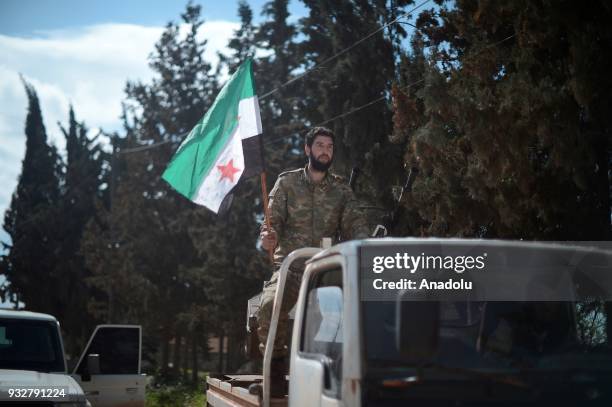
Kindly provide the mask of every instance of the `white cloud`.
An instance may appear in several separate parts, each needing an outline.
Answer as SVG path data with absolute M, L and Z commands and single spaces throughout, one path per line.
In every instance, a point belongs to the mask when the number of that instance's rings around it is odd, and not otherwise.
M 108 131 L 120 129 L 121 102 L 124 98 L 123 90 L 127 79 L 149 82 L 153 75 L 148 66 L 148 56 L 165 28 L 123 24 L 103 24 L 75 29 L 44 32 L 39 38 L 23 38 L 0 35 L 0 141 L 0 214 L 4 213 L 16 184 L 25 148 L 24 124 L 27 111 L 27 101 L 24 90 L 19 78 L 19 72 L 37 89 L 47 133 L 51 141 L 61 149 L 65 144 L 57 122 L 66 123 L 69 104 L 74 104 L 78 121 L 83 119 L 90 128 L 102 128 Z M 225 51 L 229 39 L 239 24 L 226 21 L 208 21 L 200 28 L 200 36 L 208 41 L 204 57 L 215 66 L 217 61 L 217 51 Z M 181 32 L 187 31 L 181 26 Z

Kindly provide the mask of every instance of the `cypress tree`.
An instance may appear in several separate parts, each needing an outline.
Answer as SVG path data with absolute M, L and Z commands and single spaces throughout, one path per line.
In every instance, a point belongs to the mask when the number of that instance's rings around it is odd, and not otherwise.
M 29 310 L 59 314 L 64 312 L 61 302 L 54 294 L 61 284 L 57 278 L 55 266 L 58 261 L 58 250 L 61 243 L 57 238 L 57 231 L 62 227 L 58 214 L 60 162 L 56 149 L 49 145 L 37 94 L 33 86 L 21 78 L 29 101 L 25 127 L 26 143 L 26 150 L 17 187 L 12 197 L 10 207 L 6 212 L 3 226 L 11 238 L 11 243 L 6 254 L 2 256 L 2 270 L 10 284 L 4 295 L 5 301 L 8 295 L 12 296 L 16 306 L 22 301 Z

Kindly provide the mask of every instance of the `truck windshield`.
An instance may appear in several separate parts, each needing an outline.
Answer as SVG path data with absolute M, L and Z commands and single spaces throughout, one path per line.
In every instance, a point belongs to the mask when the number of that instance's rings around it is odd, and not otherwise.
M 65 371 L 64 360 L 57 325 L 54 321 L 47 321 L 1 318 L 0 323 L 0 369 L 27 370 L 45 372 L 61 372 Z
M 612 370 L 612 350 L 609 339 L 611 328 L 608 314 L 610 307 L 601 301 L 579 302 L 439 302 L 440 316 L 437 352 L 430 365 L 457 368 L 507 370 L 587 370 L 595 374 L 599 372 L 609 377 Z M 366 355 L 370 366 L 411 367 L 403 361 L 395 343 L 396 331 L 396 302 L 363 302 Z

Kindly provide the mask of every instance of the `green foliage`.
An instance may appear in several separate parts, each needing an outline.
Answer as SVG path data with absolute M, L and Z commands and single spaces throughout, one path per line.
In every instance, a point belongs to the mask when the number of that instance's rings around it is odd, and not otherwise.
M 1 257 L 2 272 L 11 285 L 3 290 L 3 300 L 25 301 L 34 310 L 45 310 L 62 311 L 61 299 L 57 299 L 44 295 L 47 290 L 60 289 L 61 281 L 54 266 L 58 261 L 58 232 L 61 228 L 58 206 L 60 198 L 60 161 L 55 148 L 48 145 L 46 131 L 44 126 L 38 97 L 33 86 L 22 79 L 28 98 L 29 103 L 25 129 L 26 139 L 26 152 L 16 190 L 13 194 L 10 206 L 5 214 L 4 228 L 11 237 L 11 243 L 8 247 L 9 252 Z
M 231 319 L 226 312 L 228 302 L 246 304 L 246 300 L 257 292 L 260 283 L 262 259 L 254 244 L 258 229 L 256 219 L 259 209 L 257 183 L 245 182 L 235 192 L 234 203 L 227 217 L 218 217 L 184 199 L 161 180 L 161 174 L 184 136 L 181 132 L 191 129 L 213 102 L 218 86 L 209 64 L 201 58 L 206 44 L 196 39 L 202 23 L 199 6 L 189 5 L 182 17 L 190 32 L 182 38 L 177 24 L 169 23 L 150 58 L 151 66 L 157 75 L 150 84 L 129 83 L 126 89 L 125 113 L 126 135 L 125 139 L 115 139 L 115 181 L 111 193 L 112 206 L 107 209 L 101 207 L 100 222 L 92 222 L 81 248 L 95 274 L 90 283 L 106 293 L 106 303 L 97 304 L 104 318 L 114 322 L 137 322 L 143 324 L 145 331 L 154 336 L 159 347 L 163 375 L 174 374 L 165 370 L 172 350 L 173 359 L 187 365 L 187 358 L 178 354 L 188 345 L 176 345 L 171 350 L 168 344 L 172 338 L 190 338 L 189 354 L 204 353 L 208 335 L 228 330 L 234 333 L 230 338 L 238 350 L 243 337 L 243 309 L 233 306 Z M 159 148 L 132 152 L 130 148 L 149 142 L 169 142 Z
M 584 301 L 576 304 L 576 315 L 577 331 L 579 342 L 587 347 L 596 347 L 599 345 L 604 346 L 608 341 L 607 332 L 608 320 L 608 315 L 605 308 L 605 304 L 601 301 Z
M 241 23 L 240 28 L 234 32 L 234 36 L 228 41 L 228 47 L 232 53 L 229 57 L 219 53 L 219 69 L 225 66 L 230 73 L 234 72 L 240 65 L 245 60 L 254 56 L 256 44 L 255 43 L 255 28 L 252 23 L 253 12 L 248 4 L 243 0 L 239 1 L 238 13 Z
M 58 242 L 60 242 L 58 263 L 55 267 L 57 275 L 63 276 L 56 295 L 65 301 L 65 308 L 62 313 L 56 315 L 60 320 L 66 332 L 70 332 L 65 345 L 68 353 L 76 355 L 80 353 L 98 320 L 94 318 L 83 318 L 82 314 L 72 311 L 76 309 L 87 310 L 93 299 L 101 295 L 87 283 L 92 274 L 79 250 L 85 227 L 96 211 L 95 202 L 100 199 L 104 199 L 106 194 L 101 185 L 107 181 L 103 167 L 109 160 L 108 154 L 104 152 L 97 138 L 89 138 L 85 124 L 77 122 L 72 106 L 69 112 L 68 128 L 60 127 L 66 139 L 66 162 L 64 167 L 60 201 L 58 207 L 62 221 L 62 226 L 58 233 Z
M 176 386 L 163 386 L 156 388 L 148 387 L 146 394 L 146 406 L 151 407 L 193 407 L 206 405 L 206 398 L 205 389 L 199 386 L 192 386 L 178 385 Z
M 4 290 L 5 300 L 9 296 L 25 304 L 29 310 L 51 313 L 57 317 L 65 331 L 70 333 L 65 344 L 67 353 L 77 354 L 87 339 L 96 320 L 84 318 L 73 310 L 87 310 L 89 301 L 98 294 L 86 284 L 90 272 L 85 266 L 83 258 L 78 253 L 83 230 L 86 224 L 95 214 L 94 200 L 103 196 L 100 186 L 104 180 L 102 164 L 106 157 L 97 140 L 88 138 L 86 125 L 77 122 L 72 107 L 70 111 L 68 129 L 62 128 L 66 141 L 66 157 L 63 161 L 53 147 L 48 145 L 37 95 L 33 87 L 24 81 L 29 101 L 29 110 L 26 122 L 26 154 L 19 183 L 9 209 L 6 214 L 4 227 L 10 235 L 13 243 L 8 252 L 2 259 L 2 266 L 9 285 Z
M 183 38 L 177 23 L 169 23 L 150 57 L 150 65 L 157 75 L 150 84 L 128 83 L 126 89 L 127 99 L 124 104 L 125 139 L 113 138 L 114 158 L 109 208 L 99 205 L 100 216 L 89 225 L 81 249 L 94 273 L 90 283 L 105 293 L 105 299 L 94 307 L 106 321 L 143 324 L 145 332 L 154 337 L 162 352 L 162 366 L 167 366 L 169 355 L 168 341 L 175 335 L 181 336 L 188 332 L 202 332 L 206 319 L 208 299 L 204 292 L 205 281 L 199 275 L 207 256 L 200 256 L 189 234 L 189 228 L 199 212 L 203 213 L 203 222 L 212 222 L 214 217 L 175 194 L 161 179 L 161 174 L 181 139 L 182 133 L 192 128 L 212 102 L 217 90 L 217 83 L 211 72 L 210 64 L 202 59 L 206 43 L 196 38 L 202 23 L 199 6 L 188 5 L 181 19 L 190 29 Z M 130 153 L 129 149 L 146 142 L 169 142 L 160 148 Z M 206 335 L 200 340 L 206 344 Z
M 257 29 L 255 38 L 262 55 L 256 59 L 255 74 L 260 102 L 263 131 L 265 157 L 269 184 L 272 185 L 278 173 L 287 169 L 301 166 L 304 162 L 301 140 L 297 132 L 303 129 L 302 113 L 299 107 L 304 98 L 297 87 L 289 87 L 283 86 L 294 77 L 294 71 L 299 67 L 299 60 L 296 41 L 297 30 L 294 24 L 288 23 L 289 13 L 287 0 L 273 0 L 264 4 L 262 11 L 264 19 Z
M 412 54 L 405 57 L 402 64 L 402 77 L 395 95 L 394 141 L 405 146 L 405 164 L 421 166 L 424 175 L 417 184 L 407 209 L 418 215 L 417 223 L 427 235 L 450 236 L 478 236 L 535 239 L 585 240 L 607 239 L 610 230 L 608 169 L 609 159 L 610 118 L 601 111 L 612 104 L 609 92 L 592 92 L 598 86 L 610 88 L 610 76 L 603 73 L 612 69 L 610 33 L 606 26 L 611 11 L 601 2 L 593 2 L 574 13 L 571 2 L 513 2 L 509 4 L 478 3 L 458 1 L 452 9 L 444 8 L 436 15 L 432 12 L 424 13 L 417 22 L 424 36 L 413 43 Z M 425 82 L 402 90 L 423 72 Z

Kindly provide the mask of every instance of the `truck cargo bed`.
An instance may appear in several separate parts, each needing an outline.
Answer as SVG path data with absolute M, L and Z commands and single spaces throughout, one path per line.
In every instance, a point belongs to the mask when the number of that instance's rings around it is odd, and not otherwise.
M 255 395 L 249 394 L 248 389 L 249 385 L 262 382 L 262 375 L 218 375 L 212 374 L 207 379 L 207 405 L 215 407 L 227 407 L 232 406 L 257 407 L 261 406 L 261 400 Z M 286 407 L 288 404 L 287 396 L 283 399 L 271 399 L 271 406 L 280 407 Z

